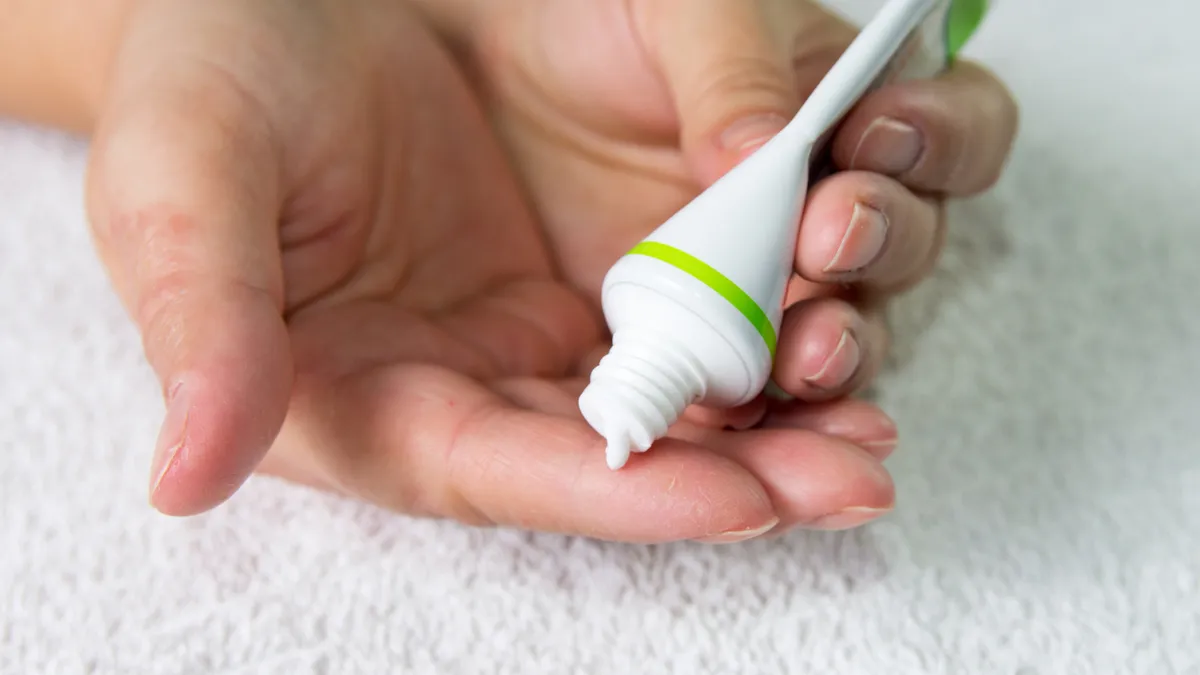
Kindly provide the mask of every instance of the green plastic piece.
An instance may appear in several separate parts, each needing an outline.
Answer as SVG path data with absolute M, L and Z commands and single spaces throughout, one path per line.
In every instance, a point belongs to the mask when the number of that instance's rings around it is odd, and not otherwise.
M 946 60 L 948 64 L 953 64 L 959 52 L 966 44 L 977 29 L 987 12 L 987 0 L 953 0 L 947 12 L 945 31 L 946 49 Z

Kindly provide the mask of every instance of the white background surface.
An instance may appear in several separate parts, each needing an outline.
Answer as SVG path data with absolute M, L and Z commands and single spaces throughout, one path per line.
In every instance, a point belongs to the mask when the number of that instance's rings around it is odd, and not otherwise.
M 851 533 L 807 535 L 731 548 L 679 545 L 643 548 L 412 521 L 257 478 L 224 509 L 184 522 L 155 516 L 144 502 L 148 456 L 162 408 L 136 343 L 89 248 L 79 204 L 83 147 L 60 137 L 11 126 L 0 127 L 0 674 L 69 673 L 348 673 L 435 672 L 606 673 L 1200 673 L 1200 253 L 1200 48 L 1191 46 L 1200 5 L 1186 0 L 1133 3 L 1114 0 L 1001 0 L 969 51 L 1005 76 L 1024 107 L 1022 135 L 1007 177 L 990 196 L 956 206 L 953 239 L 940 275 L 904 304 L 899 368 L 882 382 L 883 403 L 901 422 L 902 446 L 889 464 L 898 479 L 898 511 L 884 522 Z

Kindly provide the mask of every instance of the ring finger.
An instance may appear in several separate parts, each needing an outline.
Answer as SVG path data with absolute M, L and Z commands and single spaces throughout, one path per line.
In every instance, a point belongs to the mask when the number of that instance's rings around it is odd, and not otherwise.
M 823 297 L 802 301 L 787 309 L 781 327 L 781 338 L 773 373 L 774 383 L 789 395 L 807 401 L 827 401 L 851 393 L 873 379 L 882 365 L 887 347 L 887 333 L 881 316 L 874 311 L 862 312 L 840 298 Z

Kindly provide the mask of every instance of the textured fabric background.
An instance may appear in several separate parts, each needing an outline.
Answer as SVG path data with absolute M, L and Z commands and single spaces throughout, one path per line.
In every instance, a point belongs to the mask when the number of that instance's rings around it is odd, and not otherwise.
M 90 248 L 80 207 L 83 146 L 57 135 L 11 125 L 0 128 L 0 674 L 338 673 L 952 673 L 957 674 L 1200 673 L 1200 168 L 1200 49 L 1191 44 L 1200 6 L 1188 0 L 1134 4 L 1117 0 L 1001 0 L 969 51 L 1005 76 L 1024 107 L 1023 130 L 1004 182 L 987 197 L 955 205 L 952 241 L 940 273 L 900 307 L 898 362 L 879 387 L 882 400 L 902 424 L 902 446 L 889 464 L 898 482 L 898 511 L 883 522 L 846 534 L 807 534 L 731 548 L 684 545 L 633 547 L 407 520 L 266 479 L 255 479 L 226 508 L 190 521 L 158 517 L 144 502 L 148 456 L 161 410 L 154 384 Z M 853 2 L 858 17 L 879 3 Z

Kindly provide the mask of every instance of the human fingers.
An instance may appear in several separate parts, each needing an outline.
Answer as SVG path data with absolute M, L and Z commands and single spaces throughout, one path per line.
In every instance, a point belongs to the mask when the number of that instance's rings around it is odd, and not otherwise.
M 785 530 L 797 527 L 822 530 L 840 530 L 859 526 L 889 512 L 894 507 L 895 489 L 892 479 L 879 460 L 870 453 L 850 442 L 804 429 L 788 428 L 772 428 L 737 432 L 718 432 L 710 434 L 706 444 L 724 456 L 736 461 L 759 480 L 769 497 L 779 520 L 773 531 Z
M 1006 163 L 1017 131 L 1019 112 L 1013 96 L 993 74 L 981 66 L 967 61 L 959 61 L 943 74 L 933 79 L 905 81 L 886 86 L 866 96 L 847 117 L 833 141 L 833 159 L 842 168 L 875 172 L 893 177 L 913 189 L 957 195 L 973 194 L 987 189 L 998 179 Z
M 853 283 L 875 294 L 889 294 L 908 287 L 924 276 L 934 265 L 944 241 L 942 204 L 933 199 L 920 197 L 893 179 L 874 173 L 859 171 L 846 171 L 832 175 L 814 186 L 804 206 L 796 255 L 796 272 L 809 281 L 832 284 Z
M 451 370 L 423 364 L 383 368 L 354 378 L 298 384 L 295 409 L 265 470 L 348 493 L 389 509 L 421 516 L 448 518 L 479 525 L 495 525 L 640 543 L 681 540 L 738 541 L 775 527 L 779 520 L 759 481 L 736 462 L 683 439 L 662 439 L 647 453 L 637 455 L 619 472 L 606 467 L 604 441 L 584 423 L 565 392 L 536 388 L 537 380 L 500 388 L 498 394 Z
M 760 396 L 748 404 L 730 409 L 720 409 L 690 406 L 673 432 L 677 437 L 698 441 L 706 430 L 719 429 L 745 430 L 755 427 L 805 430 L 851 442 L 881 461 L 890 455 L 897 445 L 897 427 L 894 421 L 877 406 L 865 400 L 842 398 L 826 402 L 808 402 L 796 400 L 779 400 L 769 396 Z M 573 377 L 556 380 L 533 378 L 509 379 L 504 385 L 505 393 L 525 407 L 565 417 L 575 417 L 578 413 L 577 399 L 587 385 L 587 378 Z
M 119 69 L 109 104 L 97 127 L 89 169 L 88 205 L 95 242 L 122 299 L 140 329 L 146 355 L 161 382 L 167 408 L 151 467 L 151 503 L 164 513 L 188 516 L 222 503 L 242 484 L 268 449 L 285 416 L 292 379 L 292 364 L 282 310 L 283 284 L 276 233 L 280 195 L 271 135 L 234 90 L 194 72 L 160 66 Z M 124 59 L 141 59 L 134 49 Z
M 876 406 L 866 401 L 850 398 L 843 398 L 832 401 L 813 403 L 794 400 L 788 401 L 772 401 L 762 423 L 763 428 L 783 428 L 804 429 L 850 442 L 882 461 L 894 451 L 898 442 L 897 426 L 894 421 Z
M 773 372 L 773 382 L 786 393 L 804 401 L 825 401 L 839 398 L 856 390 L 873 379 L 881 367 L 887 350 L 887 333 L 881 316 L 876 311 L 862 312 L 842 299 L 825 297 L 797 302 L 786 311 L 781 326 L 779 346 Z
M 770 20 L 759 3 L 749 0 L 641 0 L 634 4 L 634 17 L 651 59 L 659 66 L 679 117 L 681 145 L 699 179 L 706 184 L 715 180 L 783 128 L 799 106 L 789 49 L 774 36 Z
M 730 431 L 684 421 L 672 428 L 671 438 L 696 445 L 688 451 L 714 451 L 736 460 L 755 474 L 770 496 L 780 522 L 771 531 L 799 526 L 823 529 L 842 529 L 871 519 L 887 511 L 895 497 L 891 480 L 879 463 L 896 445 L 896 428 L 889 418 L 869 402 L 844 399 L 828 403 L 773 402 L 761 429 Z M 506 396 L 523 407 L 532 408 L 566 419 L 578 418 L 573 402 L 583 384 L 575 379 L 553 382 L 528 378 L 508 382 L 503 389 Z M 667 446 L 660 440 L 646 453 L 634 457 L 639 463 Z M 673 461 L 685 461 L 682 454 Z

